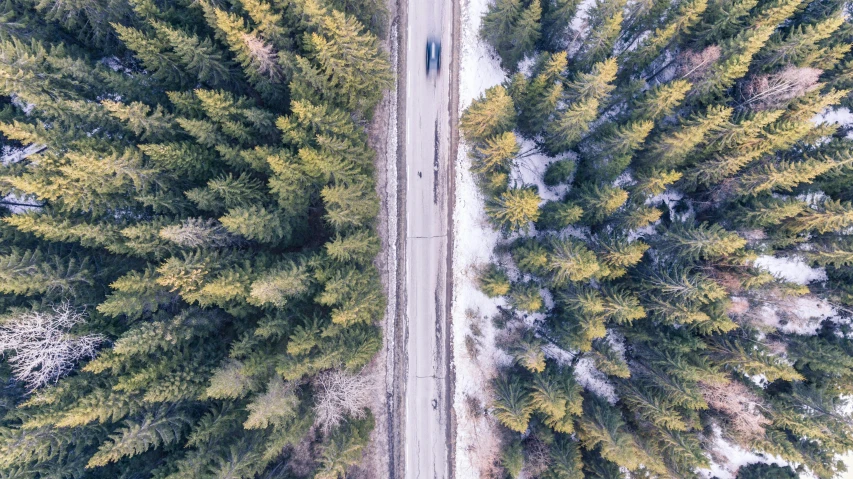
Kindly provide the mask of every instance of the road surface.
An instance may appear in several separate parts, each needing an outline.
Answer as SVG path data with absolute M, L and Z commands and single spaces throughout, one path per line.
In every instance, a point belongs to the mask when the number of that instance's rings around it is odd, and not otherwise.
M 451 129 L 450 108 L 450 72 L 452 52 L 453 0 L 405 0 L 407 4 L 407 30 L 405 50 L 405 151 L 406 187 L 405 203 L 406 217 L 406 320 L 407 324 L 404 408 L 405 414 L 403 459 L 406 479 L 445 479 L 450 477 L 450 433 L 448 376 L 447 325 L 448 207 L 449 167 Z M 426 74 L 426 41 L 429 36 L 441 38 L 441 73 Z

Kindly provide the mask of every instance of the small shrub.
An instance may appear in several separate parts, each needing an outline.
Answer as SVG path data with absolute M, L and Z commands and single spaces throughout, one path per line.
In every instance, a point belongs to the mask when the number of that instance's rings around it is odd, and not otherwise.
M 555 186 L 566 183 L 570 180 L 575 170 L 576 166 L 574 160 L 561 160 L 551 163 L 546 169 L 543 180 L 547 186 Z

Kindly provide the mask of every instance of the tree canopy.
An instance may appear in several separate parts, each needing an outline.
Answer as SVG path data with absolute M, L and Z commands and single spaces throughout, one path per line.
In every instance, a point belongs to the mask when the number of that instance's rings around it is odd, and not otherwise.
M 380 245 L 373 223 L 378 211 L 371 149 L 363 127 L 393 80 L 387 55 L 380 49 L 376 35 L 385 25 L 384 9 L 375 1 L 159 0 L 93 0 L 79 3 L 8 0 L 0 3 L 0 76 L 0 136 L 5 149 L 0 172 L 0 284 L 0 353 L 5 354 L 0 370 L 0 478 L 207 478 L 340 477 L 359 460 L 373 424 L 359 372 L 382 345 L 377 323 L 384 312 L 384 299 L 373 259 Z M 331 390 L 347 391 L 346 408 L 329 404 Z
M 495 262 L 482 269 L 479 286 L 490 297 L 504 297 L 502 345 L 515 360 L 493 383 L 495 417 L 505 428 L 502 466 L 509 476 L 555 478 L 610 477 L 695 478 L 714 461 L 726 460 L 713 451 L 721 440 L 786 461 L 793 469 L 751 467 L 742 473 L 784 475 L 795 469 L 828 479 L 844 471 L 837 457 L 853 448 L 853 426 L 848 412 L 853 374 L 850 312 L 853 265 L 849 236 L 853 223 L 850 121 L 828 122 L 825 112 L 851 103 L 851 27 L 848 4 L 831 0 L 713 0 L 650 2 L 596 0 L 579 12 L 579 1 L 495 0 L 482 20 L 481 37 L 495 49 L 508 78 L 474 101 L 462 117 L 461 127 L 472 155 L 473 172 L 486 196 L 486 212 L 504 235 L 494 253 Z M 516 168 L 545 172 L 540 183 L 524 184 Z M 810 283 L 790 273 L 795 268 L 814 268 Z M 536 148 L 518 156 L 522 140 Z

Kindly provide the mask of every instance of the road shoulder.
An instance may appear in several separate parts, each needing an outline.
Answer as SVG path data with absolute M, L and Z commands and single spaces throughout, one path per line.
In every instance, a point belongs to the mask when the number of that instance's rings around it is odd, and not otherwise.
M 404 94 L 400 89 L 405 87 L 398 77 L 396 88 L 386 93 L 382 102 L 377 106 L 372 120 L 367 128 L 370 146 L 376 151 L 375 161 L 376 191 L 380 199 L 380 211 L 376 226 L 381 241 L 381 252 L 375 261 L 388 303 L 381 325 L 383 336 L 383 348 L 362 373 L 375 379 L 376 397 L 371 408 L 377 423 L 364 453 L 362 464 L 350 472 L 354 478 L 381 479 L 401 477 L 402 441 L 402 395 L 405 391 L 404 372 L 405 350 L 398 346 L 404 342 L 405 295 L 399 291 L 405 291 L 405 172 L 399 169 L 404 166 L 402 140 L 404 133 L 401 128 L 398 106 L 405 108 Z M 384 36 L 380 39 L 382 46 L 389 54 L 392 66 L 399 78 L 401 49 L 400 30 L 405 24 L 405 16 L 401 16 L 399 7 L 403 0 L 387 0 L 389 22 Z
M 450 472 L 450 479 L 456 479 L 456 437 L 457 423 L 456 412 L 453 406 L 455 395 L 456 372 L 454 359 L 453 318 L 454 253 L 455 232 L 454 225 L 456 164 L 459 146 L 459 132 L 458 128 L 459 112 L 460 56 L 461 9 L 459 0 L 451 0 L 453 5 L 452 19 L 452 52 L 449 111 L 450 125 L 450 153 L 448 159 L 448 182 L 447 193 L 448 197 L 447 228 L 447 290 L 445 335 L 447 356 L 446 397 L 446 408 L 448 412 L 449 421 L 447 433 L 448 457 Z

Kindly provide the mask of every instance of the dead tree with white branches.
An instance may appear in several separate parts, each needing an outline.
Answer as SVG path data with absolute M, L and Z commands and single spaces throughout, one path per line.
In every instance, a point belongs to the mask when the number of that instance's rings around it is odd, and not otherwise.
M 711 408 L 722 413 L 728 418 L 733 432 L 745 443 L 763 437 L 766 425 L 771 422 L 762 413 L 764 406 L 761 400 L 743 384 L 736 380 L 732 380 L 727 384 L 723 384 L 700 382 L 700 389 L 705 400 Z
M 316 414 L 315 422 L 326 434 L 338 426 L 348 416 L 354 418 L 361 418 L 365 416 L 365 411 L 371 402 L 372 390 L 374 386 L 372 378 L 356 375 L 352 375 L 344 371 L 335 369 L 319 374 L 314 380 L 314 385 L 316 396 L 314 409 Z
M 84 311 L 73 307 L 67 301 L 52 307 L 52 311 L 29 311 L 14 316 L 0 324 L 0 355 L 11 350 L 14 354 L 7 357 L 16 379 L 26 384 L 31 392 L 69 373 L 80 359 L 95 357 L 98 346 L 107 338 L 98 334 L 78 336 L 70 333 L 71 328 L 86 322 L 87 316 Z

